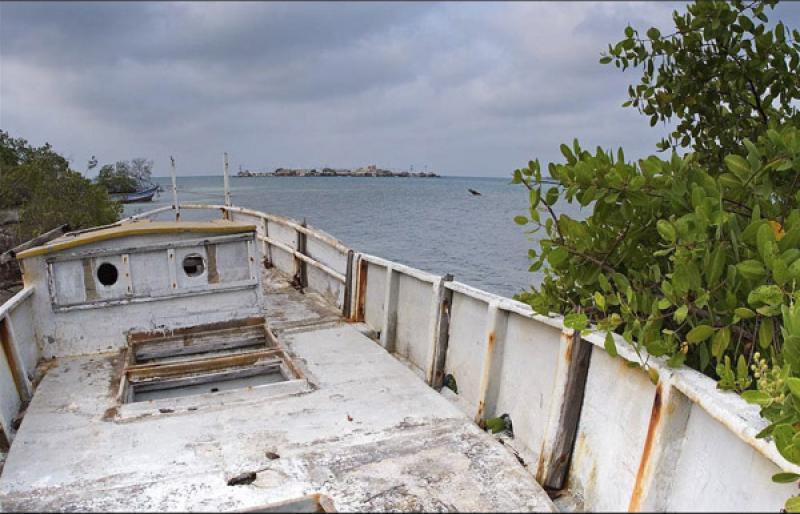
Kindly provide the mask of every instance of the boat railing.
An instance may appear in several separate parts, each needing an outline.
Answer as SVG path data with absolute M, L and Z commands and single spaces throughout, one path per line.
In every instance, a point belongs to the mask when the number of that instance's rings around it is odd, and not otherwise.
M 0 306 L 0 345 L 3 349 L 0 353 L 0 451 L 6 451 L 16 432 L 17 416 L 26 406 L 33 394 L 32 381 L 40 353 L 35 338 L 32 302 L 33 287 L 25 287 Z
M 441 388 L 480 425 L 488 418 L 506 415 L 512 421 L 513 437 L 506 441 L 526 468 L 545 486 L 552 489 L 568 488 L 590 510 L 728 510 L 780 509 L 787 498 L 795 492 L 794 485 L 771 482 L 771 475 L 780 471 L 800 473 L 800 468 L 783 459 L 771 441 L 755 437 L 768 424 L 760 417 L 758 408 L 732 392 L 717 390 L 714 380 L 688 367 L 670 369 L 663 359 L 636 352 L 621 336 L 613 335 L 617 356 L 608 355 L 604 333 L 577 333 L 564 326 L 561 316 L 539 316 L 526 304 L 486 292 L 453 280 L 451 275 L 440 276 L 350 249 L 328 234 L 290 219 L 241 208 L 221 205 L 181 204 L 181 209 L 217 209 L 225 218 L 255 223 L 266 261 L 291 277 L 307 264 L 309 289 L 326 294 L 350 322 L 363 322 L 377 334 L 378 343 L 405 363 L 433 388 Z M 147 217 L 173 210 L 170 206 L 136 216 Z M 653 370 L 651 376 L 640 363 L 644 362 Z
M 718 390 L 714 380 L 688 367 L 670 368 L 663 359 L 636 352 L 621 336 L 613 335 L 618 358 L 610 356 L 605 349 L 605 333 L 578 334 L 563 325 L 563 317 L 536 315 L 528 305 L 454 281 L 451 276 L 438 276 L 369 255 L 356 253 L 353 280 L 354 316 L 380 334 L 380 344 L 401 358 L 434 388 L 447 384 L 457 390 L 457 402 L 477 422 L 507 414 L 512 422 L 513 439 L 508 442 L 531 473 L 547 488 L 567 487 L 582 499 L 585 510 L 677 510 L 780 509 L 786 499 L 796 491 L 793 484 L 772 483 L 771 474 L 783 471 L 800 473 L 799 468 L 782 458 L 771 441 L 755 437 L 767 425 L 756 406 L 747 403 L 736 393 Z M 643 367 L 635 364 L 644 362 L 656 372 L 655 385 Z M 748 495 L 732 494 L 747 489 Z

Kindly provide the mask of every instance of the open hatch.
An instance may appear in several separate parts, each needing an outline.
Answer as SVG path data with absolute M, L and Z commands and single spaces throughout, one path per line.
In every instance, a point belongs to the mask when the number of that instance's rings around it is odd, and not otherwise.
M 306 379 L 269 331 L 263 317 L 253 317 L 220 323 L 207 324 L 160 332 L 133 332 L 128 334 L 128 347 L 118 397 L 121 404 L 213 393 L 248 388 L 263 388 L 273 384 Z

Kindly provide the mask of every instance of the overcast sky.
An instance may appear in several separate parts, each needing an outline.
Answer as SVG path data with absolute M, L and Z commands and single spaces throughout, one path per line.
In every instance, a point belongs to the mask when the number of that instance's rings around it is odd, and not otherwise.
M 382 3 L 226 3 L 15 3 L 0 2 L 0 128 L 37 144 L 49 142 L 81 171 L 93 153 L 102 163 L 142 156 L 155 160 L 155 175 L 167 175 L 168 155 L 175 155 L 180 175 L 221 174 L 222 151 L 230 152 L 233 169 L 271 170 L 277 167 L 356 167 L 372 163 L 392 169 L 427 168 L 445 175 L 504 176 L 533 158 L 559 159 L 558 145 L 576 137 L 587 146 L 624 147 L 629 157 L 652 153 L 665 128 L 650 128 L 647 119 L 620 105 L 638 74 L 598 64 L 600 54 L 610 42 L 618 42 L 627 23 L 639 28 L 671 28 L 671 11 L 685 3 L 638 2 Z M 779 5 L 779 16 L 796 28 L 800 4 Z

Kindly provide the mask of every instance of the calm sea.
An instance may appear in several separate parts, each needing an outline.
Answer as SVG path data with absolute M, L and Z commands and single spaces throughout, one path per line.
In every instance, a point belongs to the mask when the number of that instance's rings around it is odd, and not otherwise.
M 482 289 L 509 297 L 538 281 L 539 277 L 529 272 L 528 249 L 535 245 L 523 227 L 516 225 L 512 218 L 527 211 L 527 193 L 521 185 L 510 185 L 510 178 L 472 178 L 450 177 L 435 178 L 313 177 L 231 177 L 232 202 L 236 205 L 307 221 L 311 225 L 324 230 L 354 249 L 438 274 L 452 273 L 457 280 Z M 178 177 L 179 201 L 184 202 L 223 203 L 223 177 Z M 151 204 L 126 204 L 125 216 L 171 203 L 170 179 L 161 177 L 154 180 L 164 186 L 164 191 Z M 481 196 L 470 195 L 469 188 L 479 191 Z

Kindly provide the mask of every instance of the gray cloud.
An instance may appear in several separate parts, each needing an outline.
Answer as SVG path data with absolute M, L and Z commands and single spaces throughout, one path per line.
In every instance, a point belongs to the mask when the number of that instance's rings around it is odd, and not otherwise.
M 601 50 L 620 38 L 624 25 L 669 27 L 675 3 L 442 3 L 403 2 L 195 3 L 5 3 L 0 4 L 0 127 L 35 143 L 50 142 L 80 169 L 92 153 L 105 162 L 143 154 L 156 160 L 156 173 L 165 173 L 168 154 L 176 155 L 185 174 L 217 173 L 220 152 L 229 150 L 235 163 L 258 169 L 280 166 L 355 166 L 370 163 L 396 167 L 425 165 L 442 173 L 462 175 L 505 175 L 531 158 L 558 159 L 558 144 L 576 137 L 589 146 L 624 146 L 629 155 L 651 153 L 663 130 L 647 129 L 647 121 L 633 111 L 621 109 L 627 84 L 638 77 L 597 63 Z M 796 19 L 799 8 L 780 6 L 780 15 Z

